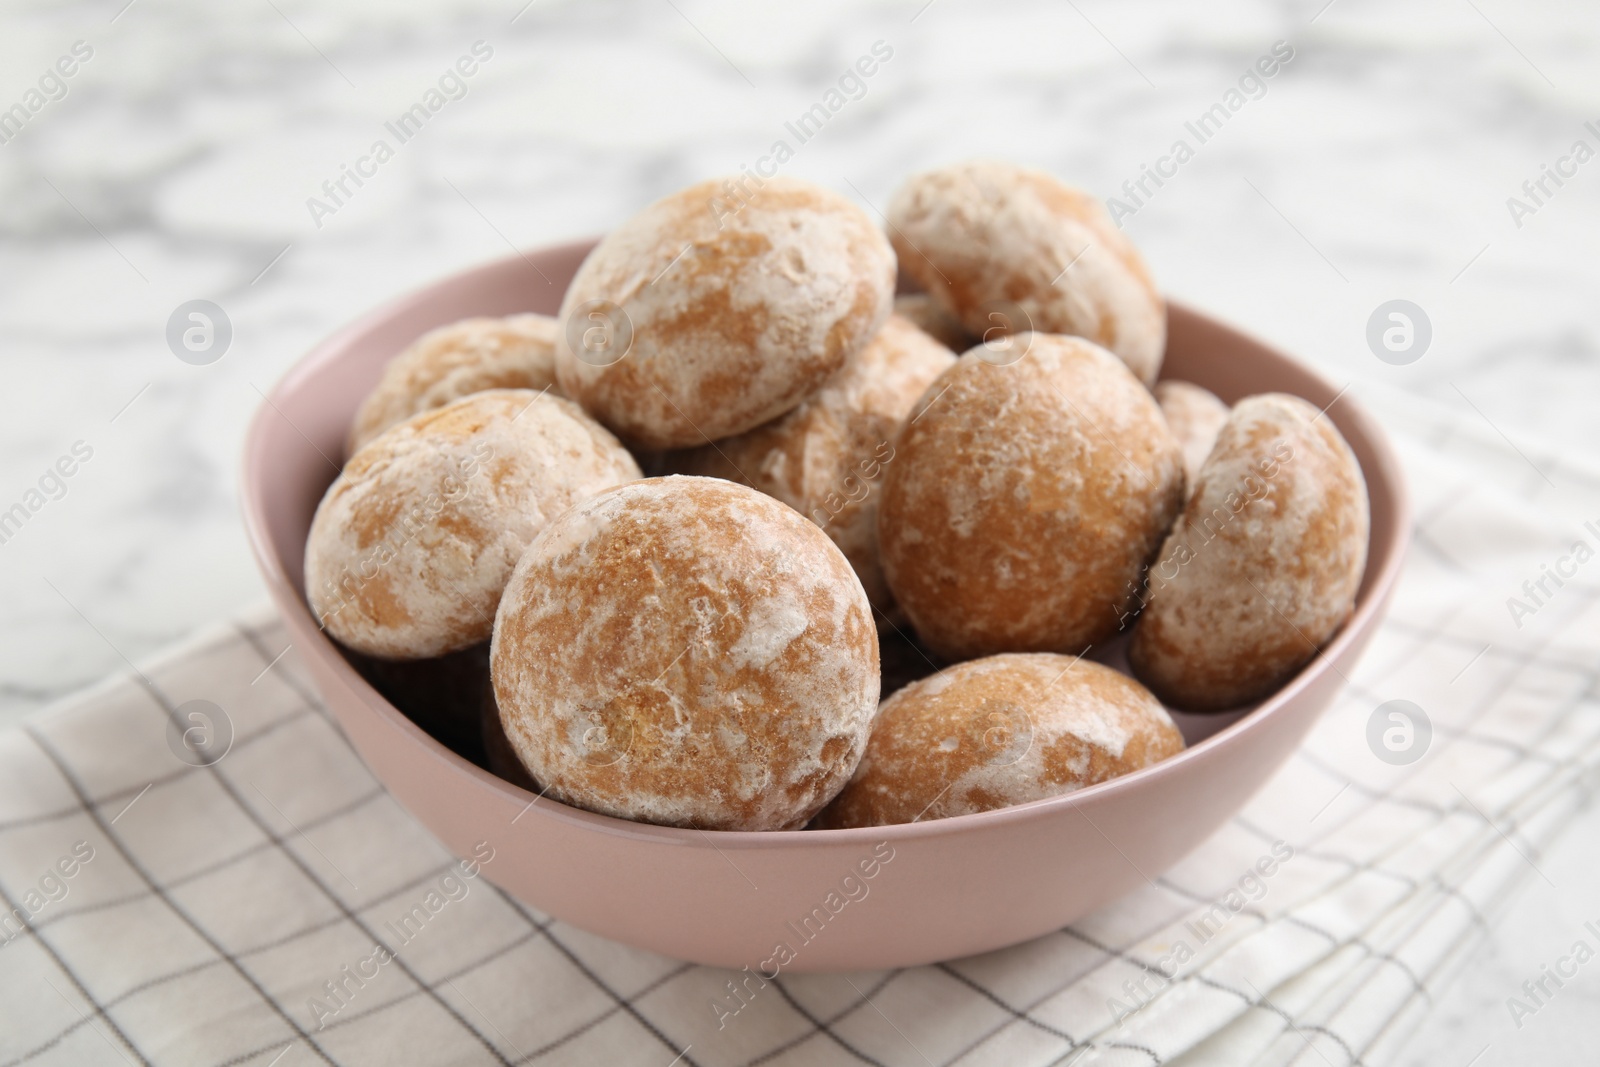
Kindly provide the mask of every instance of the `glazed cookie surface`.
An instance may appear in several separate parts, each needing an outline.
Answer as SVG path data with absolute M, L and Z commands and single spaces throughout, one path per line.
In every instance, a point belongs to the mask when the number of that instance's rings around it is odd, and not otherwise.
M 434 409 L 471 394 L 492 389 L 555 389 L 554 353 L 558 320 L 546 315 L 524 314 L 500 318 L 470 318 L 433 330 L 418 339 L 388 363 L 380 380 L 358 410 L 347 441 L 347 455 L 352 455 L 384 430 L 418 413 Z
M 819 525 L 850 560 L 873 606 L 887 612 L 893 603 L 878 560 L 876 529 L 879 487 L 886 466 L 895 460 L 894 437 L 918 399 L 936 377 L 955 363 L 955 354 L 902 317 L 893 314 L 878 334 L 815 394 L 781 418 L 745 433 L 696 450 L 682 461 L 681 471 L 738 481 L 782 501 Z
M 527 543 L 553 517 L 594 492 L 640 476 L 634 460 L 610 433 L 567 400 L 526 390 L 492 390 L 474 394 L 391 427 L 351 458 L 318 505 L 306 544 L 305 588 L 312 612 L 334 638 L 358 652 L 387 659 L 419 659 L 444 654 L 489 639 L 501 590 Z
M 584 261 L 565 296 L 556 358 L 557 376 L 566 393 L 631 443 L 651 448 L 687 447 L 743 432 L 789 411 L 814 391 L 875 333 L 890 312 L 896 269 L 894 251 L 870 218 L 850 201 L 822 187 L 794 179 L 776 178 L 738 189 L 732 181 L 706 181 L 659 200 L 606 236 Z
M 676 476 L 636 482 L 596 495 L 560 517 L 534 540 L 511 578 L 497 616 L 491 658 L 493 683 L 506 735 L 526 768 L 557 799 L 594 812 L 654 823 L 722 830 L 794 829 L 803 826 L 848 780 L 866 743 L 879 693 L 878 647 L 869 604 L 849 563 L 822 531 L 784 504 L 744 486 L 718 479 Z
M 889 587 L 921 638 L 944 658 L 962 659 L 1008 651 L 1077 652 L 1120 629 L 1138 592 L 1138 577 L 1183 505 L 1182 453 L 1149 393 L 1117 358 L 1082 338 L 1022 333 L 1002 366 L 988 362 L 997 352 L 981 346 L 968 353 L 930 385 L 895 442 L 896 458 L 886 469 L 878 518 L 880 556 Z
M 1281 394 L 1267 394 L 1239 400 L 1217 439 L 1184 512 L 1148 573 L 1144 605 L 1128 652 L 1136 675 L 1168 704 L 1192 711 L 1216 711 L 1261 699 L 1290 679 L 1339 628 L 1350 615 L 1365 567 L 1370 520 L 1366 486 L 1354 455 L 1329 419 L 1305 400 Z
M 1198 483 L 1199 472 L 1211 450 L 1221 429 L 1228 419 L 1230 409 L 1215 394 L 1197 385 L 1179 380 L 1163 380 L 1154 386 L 1153 393 L 1168 425 L 1183 451 L 1186 482 L 1191 492 Z
M 987 811 L 1070 792 L 1149 766 L 1184 749 L 1183 738 L 1162 705 L 1139 683 L 1101 664 L 1068 656 L 1034 653 L 999 655 L 962 663 L 906 686 L 883 703 L 867 751 L 851 781 L 817 821 L 820 828 L 843 828 L 907 823 Z
M 1013 332 L 1025 329 L 1084 337 L 1118 355 L 1146 385 L 1155 381 L 1165 349 L 1166 307 L 1139 253 L 1111 220 L 1098 200 L 1041 171 L 995 162 L 967 162 L 915 175 L 899 188 L 889 207 L 890 233 L 902 267 L 977 337 L 1004 321 Z

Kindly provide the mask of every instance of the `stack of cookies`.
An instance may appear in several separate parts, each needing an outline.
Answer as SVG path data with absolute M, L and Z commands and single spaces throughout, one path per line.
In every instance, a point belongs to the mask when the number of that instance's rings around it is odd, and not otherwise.
M 911 177 L 892 200 L 886 233 L 847 198 L 789 178 L 702 182 L 651 205 L 600 241 L 572 279 L 559 315 L 466 320 L 426 334 L 394 359 L 353 420 L 347 464 L 318 507 L 306 547 L 306 596 L 320 622 L 409 714 L 445 737 L 482 728 L 482 758 L 502 777 L 575 806 L 621 818 L 709 830 L 843 828 L 943 818 L 1044 799 L 1141 769 L 1184 748 L 1170 712 L 1235 710 L 1271 694 L 1308 662 L 1349 616 L 1364 569 L 1369 518 L 1360 466 L 1328 418 L 1298 398 L 1268 393 L 1227 404 L 1195 384 L 1158 380 L 1166 341 L 1166 306 L 1139 254 L 1094 199 L 1037 170 L 972 162 Z M 428 674 L 460 678 L 467 661 L 486 684 L 443 700 Z M 1134 678 L 1101 663 L 1123 643 Z M 923 290 L 896 298 L 897 275 Z

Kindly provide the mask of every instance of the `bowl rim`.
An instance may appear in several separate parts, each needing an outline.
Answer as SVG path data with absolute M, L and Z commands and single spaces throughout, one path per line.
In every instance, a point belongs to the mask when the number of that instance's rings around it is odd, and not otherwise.
M 1034 821 L 1090 803 L 1107 802 L 1158 777 L 1178 773 L 1190 763 L 1204 762 L 1235 739 L 1262 728 L 1316 681 L 1365 634 L 1387 602 L 1404 562 L 1414 506 L 1400 461 L 1381 424 L 1344 390 L 1337 390 L 1320 371 L 1225 322 L 1178 301 L 1168 300 L 1166 306 L 1245 337 L 1284 359 L 1331 394 L 1346 405 L 1341 417 L 1357 425 L 1377 460 L 1378 473 L 1390 491 L 1397 535 L 1386 558 L 1374 561 L 1369 551 L 1363 592 L 1342 627 L 1291 680 L 1238 719 L 1173 756 L 1133 772 L 1071 792 L 993 810 L 923 821 L 857 828 L 750 831 L 709 830 L 644 823 L 580 809 L 506 781 L 444 746 L 388 701 L 360 675 L 311 616 L 300 583 L 289 575 L 272 542 L 257 467 L 268 461 L 265 439 L 272 419 L 289 420 L 278 408 L 282 395 L 338 358 L 351 340 L 384 323 L 428 293 L 528 265 L 527 253 L 519 251 L 434 280 L 382 303 L 333 331 L 300 356 L 264 394 L 248 427 L 242 456 L 241 505 L 249 545 L 278 608 L 296 616 L 284 622 L 321 643 L 301 654 L 320 657 L 369 708 L 454 773 L 474 780 L 528 810 L 543 804 L 543 817 L 565 822 L 573 829 L 638 839 L 656 844 L 753 850 L 780 847 L 823 847 L 887 840 L 893 842 L 963 834 Z M 535 254 L 574 255 L 592 248 L 598 237 L 531 249 Z

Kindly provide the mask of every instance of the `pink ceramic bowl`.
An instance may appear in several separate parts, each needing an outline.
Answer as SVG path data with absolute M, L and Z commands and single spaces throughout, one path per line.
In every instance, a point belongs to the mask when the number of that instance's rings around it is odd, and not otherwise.
M 278 383 L 250 426 L 245 455 L 245 514 L 254 550 L 275 601 L 327 704 L 377 777 L 446 847 L 463 857 L 485 839 L 497 850 L 485 876 L 531 906 L 588 930 L 675 957 L 717 965 L 802 971 L 887 968 L 957 957 L 1013 944 L 1061 927 L 1161 872 L 1207 839 L 1285 760 L 1335 694 L 1374 631 L 1395 584 L 1410 523 L 1402 472 L 1379 426 L 1350 399 L 1289 357 L 1187 308 L 1172 306 L 1165 375 L 1202 384 L 1230 402 L 1249 394 L 1282 390 L 1324 407 L 1358 456 L 1371 492 L 1372 530 L 1368 565 L 1353 618 L 1315 660 L 1278 693 L 1245 715 L 1178 718 L 1193 747 L 1159 765 L 1076 793 L 992 812 L 876 829 L 781 832 L 706 832 L 632 823 L 567 807 L 504 782 L 441 746 L 375 692 L 319 630 L 301 594 L 303 546 L 315 506 L 334 475 L 327 456 L 338 456 L 353 413 L 389 358 L 429 328 L 468 316 L 557 311 L 566 285 L 592 244 L 584 242 L 507 258 L 440 282 L 366 316 L 318 345 Z M 780 942 L 793 948 L 793 959 L 773 958 Z

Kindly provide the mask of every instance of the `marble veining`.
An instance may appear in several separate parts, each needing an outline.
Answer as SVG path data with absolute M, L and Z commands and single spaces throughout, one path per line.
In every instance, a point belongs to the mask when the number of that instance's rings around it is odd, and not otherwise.
M 20 105 L 26 120 L 0 129 L 0 509 L 39 499 L 0 549 L 0 721 L 11 721 L 262 595 L 238 519 L 238 460 L 244 426 L 264 390 L 315 340 L 377 302 L 478 261 L 603 230 L 659 194 L 752 163 L 787 141 L 783 173 L 821 181 L 879 210 L 909 170 L 984 155 L 1045 167 L 1102 196 L 1127 197 L 1150 167 L 1171 173 L 1121 216 L 1166 290 L 1299 353 L 1338 380 L 1398 386 L 1489 421 L 1531 455 L 1558 449 L 1597 453 L 1600 382 L 1600 162 L 1573 162 L 1576 141 L 1600 150 L 1600 22 L 1579 2 L 1304 0 L 1261 2 L 954 0 L 776 5 L 469 0 L 427 6 L 295 0 L 219 7 L 196 0 L 17 0 L 0 17 L 0 110 Z M 1597 971 L 1516 1032 L 1502 1001 L 1595 912 L 1592 813 L 1548 860 L 1556 888 L 1537 882 L 1411 1047 L 1415 1064 L 1513 1063 L 1586 1062 L 1579 1037 L 1600 993 Z M 1423 306 L 1434 328 L 1429 352 L 1405 367 L 1379 362 L 1365 342 L 1368 315 L 1395 297 Z M 223 358 L 198 367 L 175 357 L 164 338 L 169 314 L 194 298 L 222 306 L 234 333 Z M 1293 56 L 1203 141 L 1186 130 L 1274 48 Z M 833 90 L 842 103 L 802 141 L 793 124 Z M 868 53 L 882 60 L 860 86 L 840 78 Z M 1179 164 L 1160 162 L 1186 136 L 1193 153 Z M 395 125 L 420 102 L 428 119 Z

